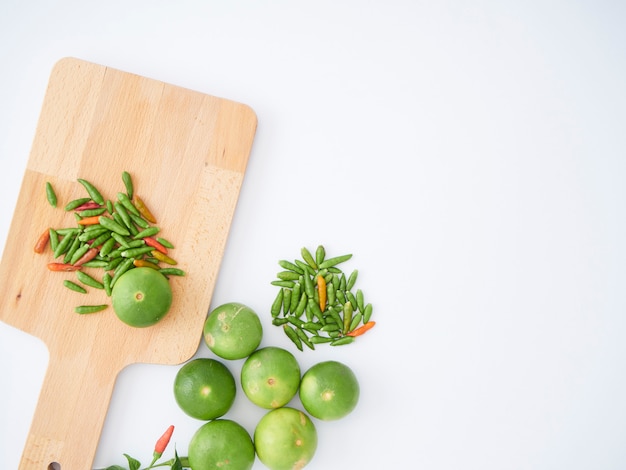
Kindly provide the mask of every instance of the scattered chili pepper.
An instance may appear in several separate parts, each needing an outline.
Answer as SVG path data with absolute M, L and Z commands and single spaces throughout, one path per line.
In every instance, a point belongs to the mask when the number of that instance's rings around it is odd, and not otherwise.
M 154 248 L 164 254 L 168 254 L 168 250 L 166 246 L 165 246 L 154 238 L 148 236 L 148 237 L 143 238 L 146 244 Z
M 89 261 L 90 261 L 96 257 L 99 253 L 100 248 L 99 247 L 95 247 L 87 250 L 87 252 L 81 256 L 78 260 L 73 263 L 76 266 L 80 266 Z
M 57 197 L 55 192 L 50 182 L 46 182 L 46 193 L 48 201 L 52 207 L 57 207 Z
M 82 184 L 93 201 L 97 202 L 99 204 L 104 204 L 104 199 L 99 191 L 94 185 L 87 181 L 79 178 L 77 181 Z
M 50 230 L 48 227 L 40 236 L 37 241 L 34 247 L 34 252 L 39 254 L 43 253 L 44 250 L 48 243 L 50 239 Z
M 96 209 L 102 208 L 102 206 L 94 201 L 90 200 L 87 200 L 87 201 L 76 207 L 73 210 L 77 212 L 80 212 L 85 210 Z
M 128 197 L 132 199 L 134 194 L 134 190 L 133 183 L 131 175 L 127 171 L 123 171 L 122 174 L 122 179 L 126 189 Z
M 81 269 L 81 266 L 78 266 L 67 263 L 63 263 L 53 262 L 48 264 L 47 266 L 50 271 L 61 272 L 69 272 L 76 271 Z
M 91 217 L 86 217 L 81 219 L 77 221 L 78 224 L 83 226 L 88 225 L 95 225 L 100 223 L 99 218 L 101 217 L 97 216 L 89 216 Z
M 99 312 L 108 308 L 108 304 L 101 304 L 99 305 L 83 305 L 75 307 L 75 312 L 79 314 L 89 314 Z
M 326 281 L 324 277 L 318 274 L 317 277 L 317 285 L 318 289 L 319 305 L 322 313 L 326 308 L 327 294 L 327 290 Z
M 316 344 L 328 343 L 334 346 L 352 343 L 355 339 L 373 326 L 361 327 L 370 321 L 372 313 L 372 305 L 365 302 L 363 292 L 359 289 L 355 290 L 356 294 L 352 292 L 358 277 L 358 270 L 353 270 L 349 276 L 338 266 L 352 258 L 350 254 L 326 258 L 326 250 L 320 245 L 314 253 L 305 247 L 300 250 L 301 259 L 290 261 L 280 259 L 279 264 L 284 270 L 277 273 L 277 279 L 270 283 L 281 288 L 270 309 L 273 325 L 292 325 L 283 329 L 299 350 L 303 343 L 310 347 L 309 343 Z
M 176 265 L 177 261 L 157 250 L 153 250 L 155 251 L 152 251 L 152 256 L 160 261 L 164 262 L 164 263 L 172 265 Z
M 143 201 L 138 195 L 134 195 L 133 200 L 134 205 L 136 208 L 145 219 L 153 223 L 156 223 L 156 220 L 154 216 L 147 207 Z
M 376 322 L 374 321 L 368 321 L 368 322 L 353 330 L 349 332 L 348 332 L 346 336 L 356 337 L 361 335 L 375 326 Z
M 134 258 L 133 263 L 135 267 L 147 267 L 158 270 L 159 266 L 158 265 L 144 259 L 135 259 Z

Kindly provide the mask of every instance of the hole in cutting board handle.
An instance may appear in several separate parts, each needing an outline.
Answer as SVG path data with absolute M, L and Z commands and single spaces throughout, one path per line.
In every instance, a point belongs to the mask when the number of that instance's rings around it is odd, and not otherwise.
M 53 462 L 49 464 L 47 470 L 61 470 L 61 465 L 57 462 Z

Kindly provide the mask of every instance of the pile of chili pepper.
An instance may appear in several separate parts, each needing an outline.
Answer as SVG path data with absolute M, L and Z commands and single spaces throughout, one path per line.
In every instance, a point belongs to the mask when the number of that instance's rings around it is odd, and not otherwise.
M 356 338 L 372 328 L 376 324 L 371 319 L 373 308 L 371 303 L 365 303 L 362 289 L 354 290 L 359 271 L 354 269 L 348 277 L 338 266 L 352 258 L 351 254 L 327 258 L 325 248 L 321 245 L 315 250 L 315 257 L 305 246 L 301 250 L 302 259 L 292 261 L 280 260 L 279 264 L 283 270 L 277 273 L 277 279 L 270 283 L 280 288 L 271 307 L 272 321 L 275 326 L 282 326 L 285 333 L 299 350 L 303 351 L 303 344 L 311 349 L 315 349 L 315 344 L 329 343 L 332 347 L 352 343 Z
M 167 277 L 171 275 L 184 276 L 184 271 L 174 266 L 178 263 L 169 255 L 169 250 L 174 248 L 173 244 L 166 239 L 157 236 L 161 229 L 155 225 L 156 219 L 144 202 L 135 192 L 131 175 L 126 170 L 121 175 L 125 188 L 125 192 L 118 192 L 116 201 L 105 200 L 98 188 L 90 182 L 84 179 L 77 180 L 85 189 L 86 195 L 68 202 L 63 209 L 67 212 L 74 212 L 77 226 L 57 229 L 47 227 L 39 237 L 34 247 L 35 253 L 43 253 L 49 245 L 55 261 L 48 263 L 47 267 L 51 271 L 76 273 L 76 282 L 68 279 L 64 280 L 64 285 L 71 290 L 85 294 L 88 287 L 103 289 L 109 297 L 116 282 L 125 272 L 135 267 L 149 267 L 157 270 Z M 101 305 L 82 305 L 75 308 L 76 313 L 84 314 L 98 312 L 108 307 L 105 303 Z M 51 206 L 57 207 L 57 197 L 51 184 L 46 182 L 46 196 Z M 83 271 L 83 268 L 102 268 L 104 272 L 100 280 Z

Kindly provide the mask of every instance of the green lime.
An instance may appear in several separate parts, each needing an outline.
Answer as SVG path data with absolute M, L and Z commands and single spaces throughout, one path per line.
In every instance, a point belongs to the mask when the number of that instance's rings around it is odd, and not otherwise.
M 262 463 L 272 470 L 285 470 L 302 469 L 311 461 L 317 448 L 318 437 L 316 429 L 312 421 L 306 413 L 289 407 L 282 407 L 270 411 L 262 417 L 255 428 L 254 437 L 254 442 L 257 454 Z
M 266 347 L 257 350 L 248 357 L 241 368 L 241 385 L 244 392 L 251 402 L 263 408 L 269 409 L 284 406 L 296 395 L 301 377 L 301 369 L 295 357 L 287 350 L 276 347 Z
M 224 468 L 230 470 L 248 470 L 252 468 L 255 460 L 255 450 L 251 437 L 243 427 L 234 421 L 225 419 L 217 419 L 202 425 L 195 433 L 189 443 L 188 454 L 189 463 L 193 470 L 212 470 Z
M 169 311 L 172 301 L 172 290 L 167 278 L 153 268 L 143 267 L 130 269 L 119 277 L 112 288 L 111 297 L 113 309 L 120 320 L 133 327 L 147 327 L 153 325 L 162 319 Z
M 174 394 L 176 402 L 185 413 L 194 418 L 202 420 L 210 420 L 223 416 L 231 407 L 236 397 L 236 385 L 233 375 L 225 365 L 215 359 L 199 358 L 190 361 L 180 368 L 175 378 L 174 385 Z
M 349 414 L 357 405 L 360 393 L 360 388 L 356 377 L 352 370 L 346 365 L 336 361 L 325 361 L 314 365 L 303 375 L 300 386 L 299 395 L 303 406 L 310 415 L 319 419 L 328 421 L 339 419 Z
M 232 360 L 245 358 L 251 354 L 260 344 L 263 332 L 259 317 L 252 309 L 240 303 L 226 303 L 212 310 L 205 321 L 203 333 L 206 344 L 213 353 L 222 358 Z

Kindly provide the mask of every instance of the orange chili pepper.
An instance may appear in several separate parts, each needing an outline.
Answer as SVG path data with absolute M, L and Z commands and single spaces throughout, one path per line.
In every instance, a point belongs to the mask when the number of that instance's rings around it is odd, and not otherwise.
M 100 223 L 99 218 L 101 217 L 99 216 L 92 216 L 90 217 L 86 217 L 82 219 L 80 219 L 77 223 L 80 225 L 94 225 Z
M 80 266 L 64 263 L 53 262 L 48 264 L 47 266 L 50 271 L 62 272 L 66 272 L 81 270 L 81 266 Z
M 48 227 L 42 234 L 41 234 L 36 243 L 34 247 L 34 252 L 39 254 L 43 253 L 44 250 L 49 241 L 50 237 L 50 231 Z
M 318 274 L 317 279 L 318 294 L 319 300 L 320 309 L 323 313 L 326 307 L 327 297 L 327 287 L 326 282 L 324 277 Z
M 145 219 L 152 223 L 156 223 L 156 219 L 139 196 L 135 195 L 133 197 L 133 203 L 136 208 Z
M 143 239 L 147 245 L 152 247 L 164 254 L 168 254 L 168 252 L 167 248 L 155 239 L 151 237 L 144 237 Z
M 353 330 L 347 333 L 346 336 L 350 336 L 354 337 L 359 336 L 363 334 L 367 331 L 374 327 L 376 322 L 374 321 L 370 321 Z

